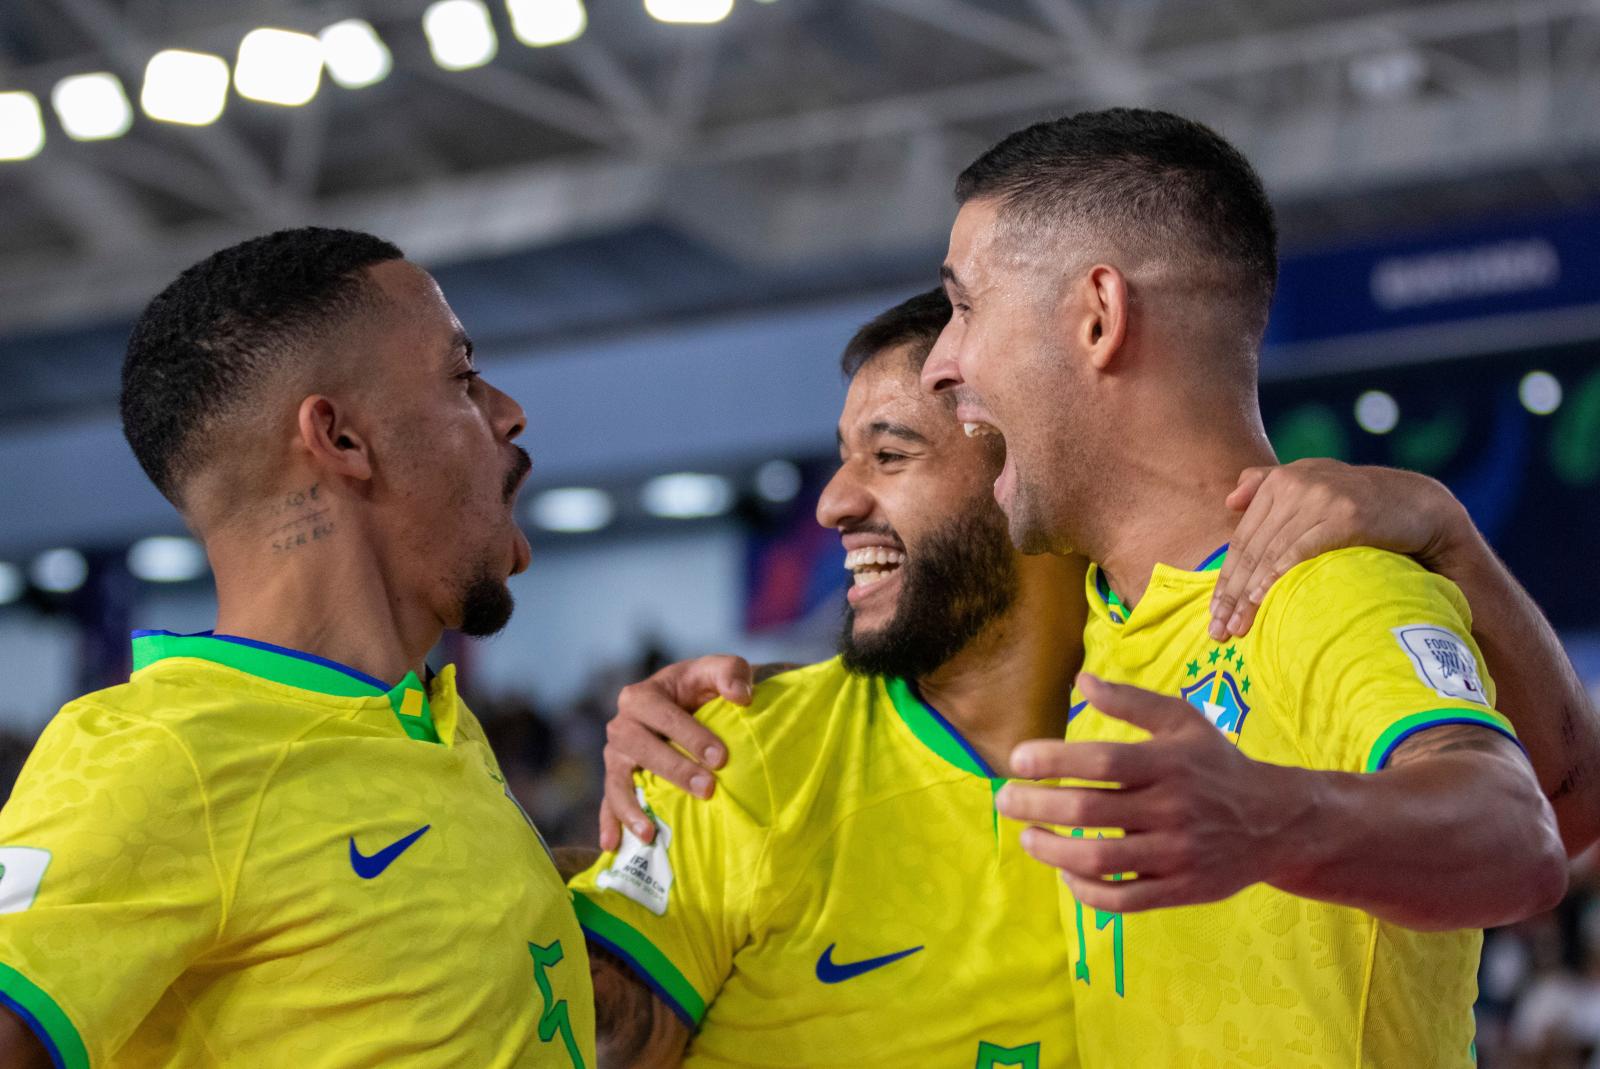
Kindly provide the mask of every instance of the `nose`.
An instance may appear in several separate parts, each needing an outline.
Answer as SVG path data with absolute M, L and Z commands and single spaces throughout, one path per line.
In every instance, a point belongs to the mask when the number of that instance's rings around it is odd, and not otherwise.
M 518 402 L 498 389 L 485 383 L 489 391 L 491 419 L 496 430 L 507 441 L 515 440 L 526 428 L 527 421 L 525 413 Z
M 873 510 L 873 499 L 852 472 L 851 465 L 846 461 L 834 474 L 822 491 L 817 504 L 816 519 L 822 527 L 838 529 L 866 519 Z
M 938 337 L 923 366 L 920 378 L 920 385 L 925 392 L 935 394 L 954 388 L 963 382 L 956 357 L 955 331 L 952 326 L 947 324 Z

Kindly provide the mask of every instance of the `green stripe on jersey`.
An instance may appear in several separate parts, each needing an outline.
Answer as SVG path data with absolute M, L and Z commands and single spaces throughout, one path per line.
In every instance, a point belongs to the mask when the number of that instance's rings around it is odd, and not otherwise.
M 208 636 L 148 634 L 134 638 L 133 646 L 135 671 L 168 657 L 185 657 L 209 661 L 277 683 L 339 697 L 373 697 L 383 695 L 383 690 L 330 666 L 252 646 Z
M 624 921 L 610 914 L 581 892 L 572 896 L 574 908 L 581 926 L 585 931 L 622 951 L 634 966 L 639 969 L 698 1026 L 707 1011 L 705 1001 L 673 963 L 640 932 Z
M 1408 716 L 1389 726 L 1370 749 L 1365 768 L 1366 773 L 1383 769 L 1395 750 L 1405 739 L 1418 732 L 1432 727 L 1456 724 L 1475 724 L 1499 732 L 1521 746 L 1509 720 L 1495 711 L 1458 708 L 1445 708 L 1425 711 Z
M 992 778 L 989 772 L 978 764 L 962 742 L 952 735 L 951 731 L 933 715 L 927 707 L 912 691 L 908 683 L 903 679 L 897 677 L 883 679 L 894 708 L 907 726 L 921 742 L 946 762 L 970 774 L 987 779 Z
M 27 1018 L 27 1022 L 55 1060 L 64 1069 L 89 1069 L 90 1061 L 86 1048 L 76 1028 L 68 1016 L 49 995 L 13 968 L 0 963 L 0 998 Z

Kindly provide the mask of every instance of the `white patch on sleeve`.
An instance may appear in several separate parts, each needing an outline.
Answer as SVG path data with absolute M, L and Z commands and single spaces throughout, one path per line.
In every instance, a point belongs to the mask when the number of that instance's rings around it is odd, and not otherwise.
M 641 806 L 654 824 L 656 831 L 655 841 L 646 845 L 629 828 L 623 827 L 622 842 L 610 867 L 598 874 L 596 883 L 601 889 L 616 891 L 659 916 L 665 915 L 674 878 L 668 854 L 672 838 L 672 831 L 647 804 L 642 789 L 635 788 Z
M 1450 630 L 1435 626 L 1418 624 L 1392 628 L 1393 634 L 1411 659 L 1421 680 L 1441 697 L 1454 700 L 1464 700 L 1487 706 L 1488 701 L 1472 650 L 1464 640 Z
M 0 914 L 18 913 L 29 909 L 33 904 L 41 882 L 52 856 L 49 850 L 27 847 L 0 847 Z

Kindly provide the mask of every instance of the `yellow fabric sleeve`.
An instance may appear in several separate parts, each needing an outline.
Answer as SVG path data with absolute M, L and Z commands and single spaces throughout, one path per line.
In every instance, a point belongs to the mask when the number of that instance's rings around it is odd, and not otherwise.
M 1353 771 L 1378 771 L 1406 739 L 1427 728 L 1456 723 L 1474 723 L 1516 739 L 1509 721 L 1493 709 L 1494 689 L 1471 633 L 1470 610 L 1456 586 L 1405 557 L 1372 549 L 1349 549 L 1326 554 L 1293 569 L 1273 588 L 1262 608 L 1266 655 L 1273 660 L 1272 683 L 1275 700 L 1304 718 L 1301 735 L 1316 766 Z
M 595 864 L 571 881 L 577 911 L 587 939 L 625 961 L 679 1017 L 695 1029 L 732 969 L 734 953 L 751 937 L 756 896 L 767 859 L 773 803 L 763 755 L 745 721 L 749 711 L 718 700 L 703 708 L 697 717 L 728 744 L 729 761 L 718 774 L 712 799 L 701 800 L 650 774 L 635 778 L 647 810 L 656 822 L 656 841 L 646 847 L 626 829 L 620 850 L 602 855 Z
M 0 818 L 0 999 L 30 1025 L 65 1067 L 97 1065 L 121 1046 L 185 967 L 217 939 L 225 918 L 221 879 L 214 857 L 204 788 L 189 752 L 169 730 L 79 701 L 64 708 L 41 735 Z

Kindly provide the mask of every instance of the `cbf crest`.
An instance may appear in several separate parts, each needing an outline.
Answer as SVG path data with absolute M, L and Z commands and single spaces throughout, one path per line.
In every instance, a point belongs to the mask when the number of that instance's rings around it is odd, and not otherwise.
M 1205 654 L 1190 661 L 1185 667 L 1185 678 L 1194 680 L 1180 690 L 1181 697 L 1198 710 L 1236 745 L 1251 709 L 1247 696 L 1251 687 L 1250 678 L 1246 675 L 1243 654 L 1235 644 L 1225 648 L 1215 647 Z

